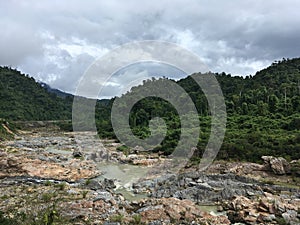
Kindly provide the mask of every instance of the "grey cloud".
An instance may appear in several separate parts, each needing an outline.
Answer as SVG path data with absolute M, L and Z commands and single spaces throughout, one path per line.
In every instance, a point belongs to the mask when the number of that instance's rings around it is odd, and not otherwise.
M 300 18 L 299 14 L 300 2 L 293 0 L 275 0 L 271 1 L 235 0 L 222 1 L 216 0 L 192 0 L 188 1 L 178 0 L 156 0 L 143 2 L 134 0 L 124 1 L 84 1 L 77 0 L 70 2 L 65 0 L 59 1 L 39 1 L 29 0 L 19 1 L 0 1 L 0 24 L 3 31 L 0 37 L 0 64 L 16 66 L 25 72 L 39 79 L 50 82 L 54 87 L 73 92 L 81 75 L 91 62 L 111 49 L 127 42 L 148 39 L 169 41 L 177 43 L 199 55 L 212 71 L 244 75 L 253 74 L 277 59 L 299 56 L 300 48 L 298 43 L 300 36 Z
M 19 66 L 24 59 L 29 56 L 41 56 L 43 53 L 43 40 L 37 35 L 34 32 L 30 27 L 24 27 L 14 23 L 10 23 L 10 21 L 0 20 L 0 24 L 2 31 L 0 37 L 0 64 L 6 65 Z

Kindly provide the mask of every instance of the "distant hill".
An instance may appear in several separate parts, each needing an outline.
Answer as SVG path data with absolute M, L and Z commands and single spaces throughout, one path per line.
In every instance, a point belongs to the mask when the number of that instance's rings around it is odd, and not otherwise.
M 239 77 L 224 73 L 216 73 L 216 77 L 220 84 L 226 101 L 227 113 L 231 114 L 252 115 L 267 115 L 271 113 L 279 113 L 285 116 L 300 112 L 300 58 L 294 59 L 284 59 L 278 62 L 275 62 L 267 68 L 257 72 L 255 76 Z M 0 118 L 4 118 L 14 120 L 47 120 L 70 119 L 73 96 L 60 90 L 51 88 L 48 84 L 36 82 L 33 78 L 9 67 L 0 67 Z M 205 97 L 200 89 L 190 76 L 176 82 L 180 85 L 189 93 L 201 115 L 205 116 L 209 115 L 209 108 Z M 101 108 L 106 107 L 110 108 L 111 100 L 106 99 L 98 101 Z M 149 80 L 143 83 L 149 82 L 158 82 Z
M 39 82 L 42 87 L 46 89 L 49 93 L 53 93 L 59 97 L 64 98 L 69 97 L 73 98 L 74 96 L 72 94 L 64 92 L 58 89 L 53 88 L 49 85 L 43 82 Z
M 51 87 L 47 83 L 38 82 L 33 78 L 28 75 L 23 74 L 18 70 L 7 67 L 0 67 L 0 118 L 14 121 L 19 120 L 72 120 L 72 113 L 73 95 Z M 111 104 L 111 99 L 102 99 L 97 101 L 97 114 L 98 118 L 109 118 L 109 111 Z
M 64 98 L 58 97 L 57 93 L 51 93 L 33 78 L 9 67 L 0 67 L 0 118 L 3 118 L 13 120 L 58 120 L 71 119 L 72 96 L 67 96 Z

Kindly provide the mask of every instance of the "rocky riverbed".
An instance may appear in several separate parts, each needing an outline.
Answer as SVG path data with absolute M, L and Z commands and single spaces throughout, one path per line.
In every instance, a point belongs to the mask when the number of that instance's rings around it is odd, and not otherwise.
M 7 224 L 55 224 L 82 224 L 208 224 L 232 224 L 236 223 L 251 224 L 299 224 L 300 195 L 298 179 L 290 174 L 294 165 L 299 166 L 299 161 L 290 163 L 282 159 L 271 157 L 264 157 L 264 164 L 230 162 L 216 162 L 204 172 L 199 172 L 195 165 L 185 169 L 179 174 L 167 174 L 148 177 L 148 170 L 169 160 L 156 154 L 142 153 L 136 150 L 128 154 L 116 150 L 120 144 L 112 140 L 99 140 L 93 133 L 87 132 L 74 133 L 55 130 L 39 129 L 35 130 L 19 131 L 14 140 L 1 142 L 0 147 L 0 186 L 1 190 L 0 199 L 0 223 Z

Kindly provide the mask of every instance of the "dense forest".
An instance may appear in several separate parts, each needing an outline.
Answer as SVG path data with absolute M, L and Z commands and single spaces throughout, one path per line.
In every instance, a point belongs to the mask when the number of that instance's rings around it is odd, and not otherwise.
M 15 69 L 7 67 L 0 67 L 0 118 L 12 120 L 62 120 L 71 118 L 72 97 L 61 98 L 54 93 L 50 93 L 43 85 L 37 82 L 33 78 L 28 75 L 23 74 Z
M 218 159 L 231 160 L 260 161 L 262 155 L 267 155 L 282 156 L 290 160 L 300 158 L 300 59 L 284 59 L 281 61 L 275 62 L 269 67 L 256 73 L 256 76 L 239 77 L 224 73 L 215 75 L 220 85 L 224 95 L 227 111 L 227 127 L 224 142 L 218 155 Z M 158 117 L 163 118 L 167 125 L 168 130 L 165 138 L 159 146 L 153 146 L 153 150 L 167 155 L 171 153 L 177 145 L 181 134 L 180 120 L 177 112 L 173 106 L 168 102 L 162 99 L 155 97 L 149 97 L 137 102 L 132 109 L 129 120 L 133 133 L 141 138 L 145 138 L 150 135 L 149 126 L 149 122 L 151 118 Z M 200 133 L 198 145 L 193 159 L 197 161 L 204 151 L 210 134 L 211 120 L 211 113 L 205 96 L 196 82 L 190 76 L 176 82 L 190 95 L 199 114 L 200 126 Z M 119 100 L 126 105 L 126 101 L 137 94 L 150 88 L 159 88 L 163 87 L 164 79 L 154 79 L 145 81 L 142 85 L 132 88 L 130 92 L 123 95 Z M 98 123 L 99 132 L 100 136 L 105 137 L 109 136 L 114 137 L 113 131 L 109 122 L 109 116 L 107 120 Z M 194 74 L 194 76 L 203 76 L 203 74 Z M 127 141 L 129 145 L 131 140 L 129 136 Z M 128 150 L 124 145 L 123 150 Z M 181 107 L 185 107 L 183 102 Z
M 218 159 L 232 160 L 259 161 L 262 155 L 282 156 L 290 160 L 300 158 L 300 58 L 295 59 L 284 59 L 274 63 L 269 67 L 258 72 L 254 76 L 240 77 L 224 73 L 215 74 L 223 92 L 227 111 L 227 127 L 224 142 L 218 155 Z M 0 67 L 0 118 L 11 120 L 52 120 L 71 119 L 71 110 L 73 97 L 69 95 L 58 95 L 54 92 L 49 92 L 49 87 L 46 88 L 28 76 L 22 74 L 18 71 L 7 67 Z M 131 110 L 129 121 L 133 133 L 140 138 L 145 138 L 150 135 L 149 126 L 149 121 L 155 117 L 163 118 L 167 126 L 167 135 L 159 146 L 153 146 L 152 150 L 167 155 L 171 153 L 178 143 L 181 133 L 181 125 L 178 113 L 170 103 L 157 97 L 148 97 L 137 102 Z M 211 113 L 205 96 L 195 81 L 189 76 L 176 82 L 187 92 L 193 101 L 199 114 L 200 128 L 199 142 L 193 160 L 197 161 L 202 154 L 209 138 L 211 123 Z M 142 85 L 133 88 L 123 96 L 104 101 L 98 101 L 96 108 L 96 120 L 99 136 L 103 138 L 115 138 L 110 119 L 112 103 L 117 100 L 124 101 L 125 106 L 127 99 L 149 86 L 162 87 L 166 79 L 157 79 L 145 80 Z M 201 74 L 195 74 L 192 76 L 204 76 Z M 119 150 L 128 150 L 125 146 Z M 130 142 L 130 136 L 127 141 Z

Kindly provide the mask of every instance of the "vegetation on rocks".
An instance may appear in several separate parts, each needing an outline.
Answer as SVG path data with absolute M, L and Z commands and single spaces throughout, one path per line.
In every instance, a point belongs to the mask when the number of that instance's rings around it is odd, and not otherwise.
M 16 129 L 14 125 L 10 123 L 5 120 L 0 118 L 0 141 L 3 140 L 12 139 L 14 136 L 14 132 L 16 132 Z

